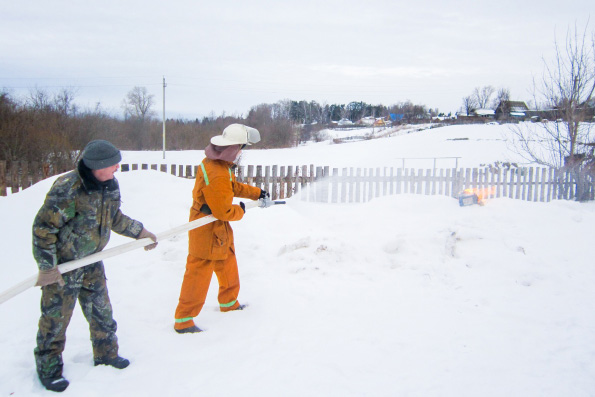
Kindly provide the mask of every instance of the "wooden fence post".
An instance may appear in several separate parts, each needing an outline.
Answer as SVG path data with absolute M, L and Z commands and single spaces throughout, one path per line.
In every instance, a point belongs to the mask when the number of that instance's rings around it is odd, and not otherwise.
M 16 161 L 12 161 L 11 164 L 11 169 L 10 173 L 11 177 L 11 191 L 13 194 L 19 192 L 20 188 L 19 168 L 20 162 Z
M 30 182 L 29 169 L 29 164 L 26 160 L 22 162 L 20 182 L 23 190 L 31 186 Z
M 521 183 L 522 173 L 522 168 L 517 168 L 516 171 L 516 184 L 515 199 L 520 199 L 521 197 L 522 186 Z
M 279 191 L 278 166 L 273 164 L 272 169 L 272 188 L 270 193 L 273 200 L 277 200 L 279 196 Z
M 354 179 L 355 189 L 354 201 L 358 203 L 361 202 L 361 183 L 362 169 L 357 167 L 355 177 Z
M 263 180 L 262 165 L 258 165 L 257 167 L 256 165 L 256 177 L 254 182 L 254 186 L 255 186 L 262 189 L 263 184 Z
M 254 180 L 254 175 L 253 177 L 254 171 L 254 166 L 252 165 L 248 165 L 247 169 L 247 173 L 245 176 L 245 181 L 244 183 L 252 185 Z
M 368 193 L 367 200 L 364 201 L 371 201 L 373 197 L 374 187 L 375 182 L 374 175 L 374 169 L 370 168 L 368 168 L 368 173 L 369 175 L 367 179 L 369 181 L 367 182 L 368 188 Z
M 39 162 L 32 162 L 31 165 L 31 180 L 32 186 L 41 180 Z
M 270 178 L 271 180 L 270 171 L 270 166 L 265 166 L 264 180 L 263 183 L 263 190 L 267 191 L 267 192 L 271 193 L 270 184 Z
M 279 198 L 282 199 L 286 198 L 285 191 L 285 166 L 281 166 L 280 169 L 279 189 Z
M 426 195 L 430 195 L 432 190 L 432 180 L 433 178 L 432 173 L 432 169 L 427 169 L 426 172 L 425 190 L 424 194 Z
M 333 174 L 329 176 L 331 185 L 331 192 L 332 190 L 331 197 L 331 202 L 333 203 L 337 203 L 338 199 L 338 192 L 339 186 L 338 179 L 339 177 L 338 172 L 338 168 L 333 168 L 332 173 Z
M 0 160 L 0 196 L 7 196 L 7 189 L 6 183 L 7 179 L 6 174 L 7 169 L 6 165 L 6 161 L 2 160 L 1 162 Z
M 292 197 L 294 194 L 297 188 L 297 179 L 295 174 L 297 173 L 297 167 L 296 167 L 294 172 L 294 166 L 288 166 L 287 169 L 287 175 L 283 177 L 287 180 L 286 181 L 285 186 L 287 191 L 286 196 L 288 198 Z
M 380 194 L 382 185 L 382 181 L 379 167 L 377 167 L 376 170 L 376 175 L 374 179 L 375 183 L 375 198 L 380 197 Z
M 423 171 L 422 169 L 418 169 L 414 179 L 415 183 L 416 190 L 415 191 L 416 194 L 422 194 L 423 176 Z
M 46 179 L 51 176 L 50 173 L 50 165 L 47 163 L 43 163 L 42 166 L 42 179 Z

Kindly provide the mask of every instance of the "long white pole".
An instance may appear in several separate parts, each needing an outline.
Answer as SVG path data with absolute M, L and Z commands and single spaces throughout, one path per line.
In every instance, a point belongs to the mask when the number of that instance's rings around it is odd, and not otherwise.
M 62 274 L 90 264 L 95 263 L 110 257 L 116 256 L 129 251 L 152 244 L 152 240 L 148 238 L 132 241 L 88 256 L 83 258 L 64 263 L 58 266 L 58 269 Z M 199 227 L 217 220 L 212 214 L 208 216 L 183 224 L 163 232 L 156 235 L 158 242 L 165 240 L 173 236 Z M 0 295 L 0 305 L 31 287 L 35 286 L 37 279 L 37 274 L 24 280 L 12 287 L 4 291 Z M 259 205 L 259 201 L 248 201 L 245 205 L 246 210 L 255 207 Z

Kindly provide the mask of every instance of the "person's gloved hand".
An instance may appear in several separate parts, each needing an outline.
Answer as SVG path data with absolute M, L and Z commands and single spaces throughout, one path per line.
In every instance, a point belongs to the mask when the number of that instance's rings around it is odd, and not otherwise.
M 147 251 L 154 249 L 157 245 L 157 238 L 154 234 L 147 230 L 148 229 L 143 228 L 137 239 L 149 238 L 155 243 L 147 245 L 143 248 Z
M 244 213 L 246 212 L 245 205 L 243 202 L 240 202 L 239 204 L 242 209 L 244 212 Z
M 260 194 L 259 199 L 265 199 L 263 198 L 269 197 L 270 199 L 270 194 L 266 191 L 261 189 L 261 193 Z
M 275 204 L 276 203 L 272 200 L 267 196 L 268 197 L 260 198 L 259 201 L 259 207 L 262 208 L 267 208 Z
M 58 283 L 62 288 L 65 284 L 65 283 L 57 267 L 54 267 L 48 270 L 39 270 L 38 277 L 35 286 L 39 286 L 41 287 L 56 283 Z

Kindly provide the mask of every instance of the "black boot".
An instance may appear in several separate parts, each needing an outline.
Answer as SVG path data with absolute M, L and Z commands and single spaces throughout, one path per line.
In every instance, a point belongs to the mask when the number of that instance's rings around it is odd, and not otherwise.
M 48 390 L 56 392 L 63 392 L 69 385 L 69 383 L 64 377 L 60 376 L 59 377 L 47 378 L 40 378 L 40 380 L 44 387 Z
M 119 356 L 118 356 L 114 358 L 95 358 L 94 360 L 94 364 L 95 366 L 102 365 L 107 365 L 112 366 L 118 369 L 123 369 L 125 368 L 130 364 L 129 360 Z
M 187 328 L 181 329 L 175 329 L 176 332 L 180 334 L 189 333 L 195 333 L 202 332 L 202 330 L 196 326 L 194 325 L 192 326 Z

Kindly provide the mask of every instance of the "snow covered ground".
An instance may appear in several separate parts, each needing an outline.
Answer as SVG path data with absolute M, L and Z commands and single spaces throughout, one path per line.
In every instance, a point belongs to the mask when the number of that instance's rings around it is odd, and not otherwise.
M 120 354 L 132 361 L 127 370 L 93 366 L 87 324 L 78 307 L 67 333 L 64 374 L 71 382 L 65 396 L 371 396 L 595 396 L 595 273 L 592 252 L 595 203 L 566 202 L 534 203 L 501 198 L 488 201 L 485 206 L 460 207 L 457 200 L 441 196 L 401 195 L 372 200 L 364 204 L 315 204 L 290 199 L 285 206 L 249 210 L 243 220 L 233 223 L 242 285 L 239 302 L 250 305 L 243 312 L 219 313 L 214 276 L 205 308 L 195 321 L 206 332 L 180 336 L 173 331 L 173 319 L 187 255 L 186 234 L 161 242 L 154 251 L 138 250 L 106 260 L 108 284 L 119 330 Z M 466 126 L 441 128 L 370 141 L 333 145 L 327 142 L 283 150 L 249 150 L 244 163 L 263 164 L 371 165 L 392 165 L 397 157 L 459 156 L 464 166 L 517 159 L 505 146 L 506 126 Z M 40 289 L 32 288 L 0 306 L 0 396 L 49 396 L 36 379 L 33 355 L 39 310 Z M 144 222 L 148 229 L 159 233 L 187 221 L 193 182 L 155 171 L 117 173 L 122 191 L 124 212 Z M 37 272 L 31 253 L 31 223 L 53 180 L 45 180 L 24 191 L 0 199 L 1 239 L 0 292 Z M 162 153 L 126 152 L 124 162 L 159 162 Z M 167 153 L 169 162 L 202 160 L 202 151 Z M 113 233 L 110 247 L 130 241 Z
M 507 125 L 460 125 L 416 131 L 429 125 L 406 128 L 396 127 L 379 132 L 384 138 L 338 144 L 333 143 L 332 137 L 344 137 L 372 133 L 372 128 L 346 131 L 333 132 L 326 141 L 306 144 L 292 149 L 277 149 L 267 150 L 259 149 L 258 144 L 243 152 L 242 164 L 277 165 L 281 166 L 313 164 L 319 166 L 342 167 L 397 167 L 418 168 L 432 168 L 435 158 L 437 168 L 470 167 L 491 164 L 496 161 L 515 161 L 521 163 L 525 162 L 518 154 L 510 150 L 511 132 Z M 167 152 L 163 161 L 163 152 L 148 152 L 130 151 L 124 153 L 122 163 L 181 164 L 195 165 L 203 159 L 205 153 L 201 150 L 178 152 Z

